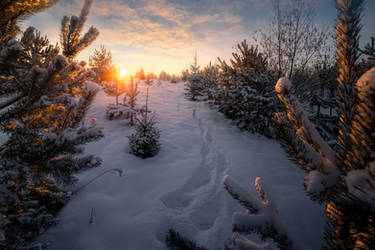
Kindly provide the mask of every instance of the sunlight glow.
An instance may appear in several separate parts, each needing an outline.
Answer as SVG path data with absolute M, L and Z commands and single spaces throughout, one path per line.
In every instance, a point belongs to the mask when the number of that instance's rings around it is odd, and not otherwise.
M 121 69 L 120 74 L 120 78 L 124 78 L 128 73 L 129 72 L 125 69 Z

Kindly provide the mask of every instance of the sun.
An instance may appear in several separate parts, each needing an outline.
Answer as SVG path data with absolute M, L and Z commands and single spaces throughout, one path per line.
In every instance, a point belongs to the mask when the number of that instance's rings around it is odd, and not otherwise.
M 120 77 L 123 78 L 128 74 L 128 71 L 125 69 L 121 69 L 120 73 Z

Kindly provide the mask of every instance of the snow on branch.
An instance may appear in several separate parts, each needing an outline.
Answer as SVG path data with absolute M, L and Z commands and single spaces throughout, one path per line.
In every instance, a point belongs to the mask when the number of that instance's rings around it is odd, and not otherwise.
M 232 239 L 227 242 L 228 248 L 233 249 L 271 249 L 269 243 L 259 244 L 250 240 L 241 234 L 247 234 L 256 233 L 260 235 L 263 240 L 272 239 L 280 249 L 302 249 L 298 243 L 291 235 L 282 223 L 277 209 L 265 185 L 264 185 L 259 177 L 255 179 L 255 187 L 258 193 L 259 198 L 252 195 L 240 184 L 232 177 L 228 175 L 224 177 L 223 182 L 225 188 L 231 196 L 247 209 L 245 212 L 235 212 L 232 217 L 232 230 L 233 232 Z
M 329 187 L 336 185 L 339 180 L 339 170 L 336 164 L 336 158 L 335 153 L 329 145 L 325 142 L 316 129 L 314 125 L 310 120 L 299 102 L 293 94 L 291 90 L 292 84 L 287 78 L 280 78 L 277 83 L 275 88 L 278 97 L 283 103 L 286 109 L 288 115 L 288 119 L 292 122 L 295 127 L 298 138 L 301 142 L 296 144 L 299 148 L 298 150 L 301 158 L 311 163 L 310 168 L 306 169 L 311 172 L 305 177 L 305 184 L 308 192 L 314 196 L 319 197 L 325 193 Z
M 90 27 L 87 33 L 81 38 L 80 38 L 83 27 L 87 19 L 87 16 L 91 7 L 93 0 L 85 0 L 84 5 L 81 10 L 81 13 L 79 17 L 75 16 L 70 17 L 64 16 L 61 23 L 61 33 L 60 37 L 61 39 L 61 43 L 63 47 L 63 55 L 70 59 L 74 58 L 77 54 L 88 46 L 97 38 L 99 34 L 99 30 L 94 27 Z
M 350 194 L 358 198 L 368 206 L 373 211 L 375 211 L 375 129 L 375 104 L 374 100 L 375 94 L 375 67 L 368 71 L 357 81 L 356 85 L 359 102 L 355 109 L 355 113 L 352 124 L 349 136 L 351 144 L 353 148 L 350 152 L 346 152 L 345 157 L 345 163 L 352 168 L 351 169 L 344 178 Z

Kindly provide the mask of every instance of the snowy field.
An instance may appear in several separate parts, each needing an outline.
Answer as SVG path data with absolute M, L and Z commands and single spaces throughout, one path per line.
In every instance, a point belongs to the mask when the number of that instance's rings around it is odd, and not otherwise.
M 108 121 L 105 117 L 105 107 L 115 98 L 106 96 L 102 91 L 98 94 L 94 103 L 89 112 L 89 118 L 96 118 L 99 126 L 103 127 L 105 137 L 97 142 L 87 145 L 85 152 L 101 156 L 104 162 L 101 167 L 84 172 L 79 175 L 79 187 L 107 169 L 120 168 L 125 172 L 121 178 L 113 172 L 105 175 L 77 193 L 59 215 L 60 222 L 37 239 L 38 242 L 49 242 L 52 249 L 62 250 L 71 249 L 83 250 L 166 249 L 164 241 L 168 229 L 172 228 L 205 247 L 222 248 L 225 240 L 231 236 L 231 218 L 234 211 L 245 211 L 225 190 L 222 183 L 223 176 L 228 174 L 237 179 L 252 192 L 256 193 L 253 184 L 256 177 L 262 177 L 263 182 L 268 185 L 283 220 L 289 227 L 291 232 L 309 249 L 320 249 L 325 222 L 324 207 L 312 202 L 306 195 L 303 189 L 304 172 L 288 160 L 284 151 L 276 141 L 240 131 L 221 114 L 204 103 L 195 103 L 185 100 L 183 95 L 184 87 L 182 83 L 174 84 L 164 82 L 161 86 L 155 85 L 150 88 L 150 108 L 157 113 L 158 126 L 161 130 L 161 151 L 156 157 L 144 160 L 128 154 L 128 140 L 126 136 L 131 134 L 133 130 L 125 125 L 123 121 Z M 144 86 L 142 92 L 137 103 L 142 103 L 144 99 Z M 91 211 L 93 211 L 93 223 L 89 223 Z

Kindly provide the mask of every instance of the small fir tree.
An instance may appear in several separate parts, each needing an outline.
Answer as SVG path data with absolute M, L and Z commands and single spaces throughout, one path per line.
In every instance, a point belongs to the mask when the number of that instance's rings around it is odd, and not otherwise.
M 146 107 L 144 111 L 145 112 L 141 112 L 141 119 L 136 118 L 136 132 L 128 136 L 130 148 L 130 153 L 143 159 L 155 156 L 159 152 L 160 148 L 159 137 L 160 139 L 160 131 L 156 127 L 156 122 L 154 117 L 148 117 L 148 92 L 147 90 L 146 101 Z
M 121 93 L 121 94 L 125 93 L 122 103 L 112 104 L 108 104 L 106 112 L 106 116 L 109 120 L 118 119 L 125 119 L 129 120 L 129 125 L 133 127 L 135 117 L 140 111 L 141 109 L 136 107 L 136 100 L 139 93 L 138 88 L 138 83 L 135 83 L 133 76 L 131 76 L 129 85 L 124 83 L 121 85 L 116 85 L 122 88 L 117 87 L 117 94 Z M 112 93 L 116 93 L 116 88 L 114 88 Z M 109 87 L 106 91 L 108 92 Z M 118 101 L 118 94 L 117 99 Z
M 197 53 L 195 53 L 194 62 L 190 67 L 190 75 L 188 76 L 188 80 L 186 83 L 185 92 L 186 90 L 185 95 L 192 101 L 197 101 L 197 98 L 203 95 L 203 87 L 202 83 L 203 77 L 200 71 L 200 67 L 197 63 Z
M 203 79 L 202 81 L 203 85 L 203 92 L 206 97 L 207 95 L 207 99 L 210 101 L 214 100 L 218 90 L 218 81 L 219 69 L 217 65 L 213 65 L 211 62 L 207 65 L 206 65 L 202 71 Z
M 111 74 L 113 73 L 113 69 L 114 67 L 112 61 L 112 56 L 111 51 L 107 50 L 104 46 L 100 46 L 100 50 L 95 49 L 93 54 L 89 59 L 89 65 L 96 74 L 95 78 L 98 83 L 101 84 L 105 81 L 110 81 L 113 76 Z
M 230 61 L 231 65 L 219 59 L 219 64 L 220 71 L 218 82 L 218 88 L 219 94 L 217 94 L 215 102 L 218 106 L 220 111 L 224 113 L 229 118 L 237 121 L 237 127 L 253 132 L 258 132 L 266 136 L 273 137 L 273 130 L 271 125 L 272 115 L 277 109 L 277 102 L 274 91 L 271 84 L 273 78 L 270 75 L 267 69 L 267 60 L 265 56 L 257 50 L 259 48 L 252 46 L 250 48 L 245 40 L 236 46 L 236 52 L 232 53 L 233 57 Z

